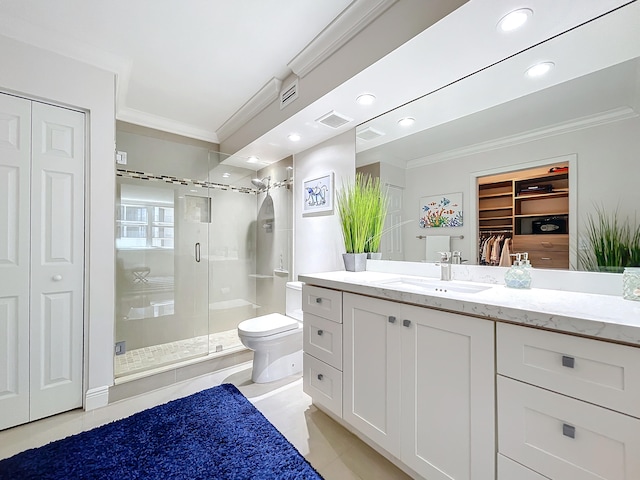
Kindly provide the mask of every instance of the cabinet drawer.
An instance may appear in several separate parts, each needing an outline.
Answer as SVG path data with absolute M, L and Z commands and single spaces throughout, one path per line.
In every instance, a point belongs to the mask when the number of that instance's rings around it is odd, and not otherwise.
M 303 287 L 303 297 L 302 308 L 304 313 L 309 313 L 338 323 L 342 323 L 342 292 L 304 284 Z
M 640 420 L 514 380 L 498 376 L 498 444 L 499 452 L 543 475 L 553 479 L 590 480 L 637 480 L 640 476 Z
M 303 325 L 304 337 L 303 346 L 305 353 L 309 354 L 341 371 L 342 369 L 342 325 L 333 321 L 310 314 L 305 314 Z
M 314 404 L 321 406 L 341 418 L 342 418 L 342 372 L 315 358 L 310 355 L 305 353 L 303 356 L 303 391 L 307 394 L 312 397 Z
M 569 269 L 569 253 L 567 248 L 565 251 L 552 251 L 530 250 L 523 250 L 528 252 L 528 257 L 532 266 L 536 268 L 560 268 Z
M 514 378 L 640 418 L 640 348 L 627 346 L 513 325 L 497 323 L 497 369 L 499 374 Z
M 499 480 L 548 480 L 548 478 L 543 476 L 498 453 L 497 460 L 498 473 L 497 478 Z
M 555 251 L 568 252 L 569 240 L 569 236 L 566 234 L 559 235 L 551 234 L 541 234 L 537 235 L 513 235 L 513 251 L 516 252 L 541 251 Z

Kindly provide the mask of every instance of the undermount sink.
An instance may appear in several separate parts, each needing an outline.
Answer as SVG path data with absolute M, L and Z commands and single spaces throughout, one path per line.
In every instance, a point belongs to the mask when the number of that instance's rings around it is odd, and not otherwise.
M 454 282 L 456 281 L 427 280 L 408 278 L 398 278 L 379 282 L 377 283 L 381 286 L 386 286 L 396 288 L 408 289 L 413 291 L 432 292 L 444 293 L 448 292 L 465 293 L 478 293 L 492 288 L 492 286 L 482 285 L 475 285 L 470 283 Z

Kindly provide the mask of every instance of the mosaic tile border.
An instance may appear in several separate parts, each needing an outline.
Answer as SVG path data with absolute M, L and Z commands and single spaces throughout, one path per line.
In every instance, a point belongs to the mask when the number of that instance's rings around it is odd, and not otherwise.
M 167 183 L 204 188 L 235 191 L 241 193 L 256 195 L 264 191 L 256 188 L 246 187 L 239 187 L 213 182 L 183 178 L 166 175 L 156 175 L 151 173 L 122 169 L 116 169 L 116 176 L 151 181 L 163 181 Z M 270 189 L 287 187 L 293 183 L 293 179 L 289 179 L 283 181 L 275 182 L 270 185 Z

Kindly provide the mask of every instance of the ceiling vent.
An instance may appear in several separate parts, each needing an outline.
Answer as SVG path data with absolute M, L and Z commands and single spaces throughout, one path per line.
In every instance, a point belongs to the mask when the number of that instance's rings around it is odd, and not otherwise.
M 367 141 L 370 141 L 384 135 L 384 133 L 370 127 L 368 127 L 356 133 L 357 138 Z
M 334 111 L 332 111 L 315 120 L 324 125 L 335 129 L 340 127 L 354 120 L 345 116 Z
M 298 78 L 292 83 L 286 87 L 281 90 L 280 95 L 280 108 L 281 110 L 298 98 Z

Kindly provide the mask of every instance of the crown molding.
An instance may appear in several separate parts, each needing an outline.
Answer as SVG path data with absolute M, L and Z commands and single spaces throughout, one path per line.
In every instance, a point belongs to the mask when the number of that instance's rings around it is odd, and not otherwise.
M 215 132 L 205 130 L 177 121 L 154 115 L 131 108 L 121 107 L 116 114 L 116 119 L 122 121 L 179 135 L 218 144 L 219 140 Z
M 248 121 L 259 113 L 265 108 L 273 102 L 278 99 L 280 90 L 282 86 L 282 81 L 274 77 L 255 94 L 226 121 L 216 132 L 218 138 L 223 141 L 230 137 L 236 131 Z
M 466 147 L 455 149 L 442 153 L 407 161 L 407 169 L 410 169 L 433 164 L 458 158 L 534 141 L 549 137 L 568 133 L 637 117 L 640 115 L 630 107 L 621 107 L 619 108 L 569 121 L 515 135 L 509 136 L 494 140 L 480 143 Z
M 318 35 L 314 40 L 286 65 L 300 78 L 304 77 L 354 37 L 398 0 L 354 0 L 341 14 Z
M 398 0 L 354 0 L 345 10 L 301 51 L 287 66 L 299 79 L 305 76 L 339 49 L 348 42 Z M 224 141 L 256 115 L 278 98 L 282 84 L 281 80 L 274 78 L 268 83 L 229 118 L 216 132 L 220 141 Z

